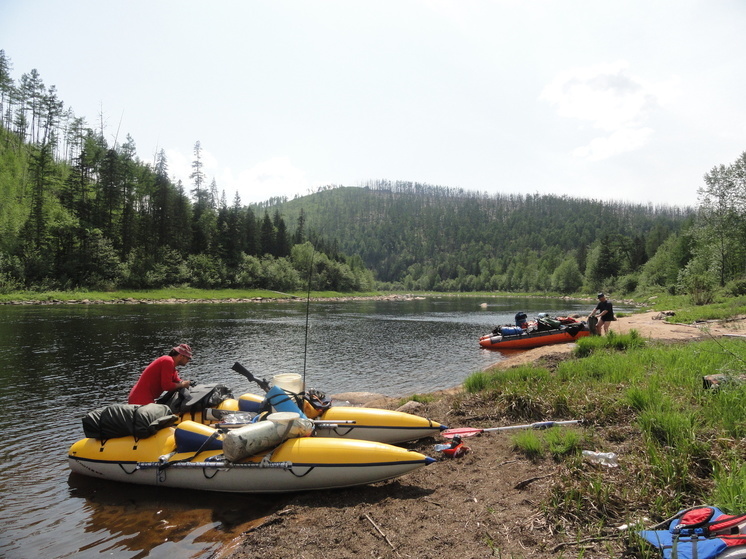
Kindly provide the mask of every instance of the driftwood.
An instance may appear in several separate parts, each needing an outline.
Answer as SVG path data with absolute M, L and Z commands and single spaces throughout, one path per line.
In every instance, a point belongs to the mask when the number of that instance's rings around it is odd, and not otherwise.
M 396 554 L 397 556 L 401 556 L 400 555 L 393 544 L 391 542 L 386 535 L 378 526 L 369 515 L 368 513 L 365 513 L 364 516 L 372 525 L 376 530 L 384 539 Z

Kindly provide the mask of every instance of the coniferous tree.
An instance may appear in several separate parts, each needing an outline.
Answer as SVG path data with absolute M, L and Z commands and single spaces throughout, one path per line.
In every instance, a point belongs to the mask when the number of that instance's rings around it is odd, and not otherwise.
M 11 110 L 10 101 L 13 95 L 14 87 L 13 81 L 11 75 L 12 65 L 10 61 L 7 57 L 4 50 L 0 49 L 0 127 L 6 128 L 10 119 Z
M 290 255 L 290 241 L 285 222 L 280 213 L 279 210 L 276 210 L 273 221 L 273 225 L 275 233 L 275 249 L 274 256 L 281 257 L 285 257 Z

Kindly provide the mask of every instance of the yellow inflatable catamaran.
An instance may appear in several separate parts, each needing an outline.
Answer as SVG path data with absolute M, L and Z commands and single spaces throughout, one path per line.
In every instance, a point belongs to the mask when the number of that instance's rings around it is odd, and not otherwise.
M 116 481 L 147 485 L 226 492 L 249 493 L 287 492 L 336 488 L 367 484 L 397 477 L 436 461 L 417 452 L 379 442 L 308 436 L 313 434 L 313 422 L 292 413 L 282 412 L 270 415 L 267 420 L 227 430 L 219 429 L 189 420 L 184 420 L 175 425 L 178 416 L 172 415 L 174 425 L 160 428 L 152 435 L 144 432 L 118 437 L 105 438 L 90 436 L 73 444 L 69 451 L 68 460 L 71 470 L 79 474 Z M 158 404 L 143 406 L 123 406 L 137 413 L 139 409 Z
M 232 369 L 252 381 L 257 383 L 268 392 L 264 397 L 249 393 L 241 395 L 238 399 L 238 410 L 250 413 L 259 413 L 270 406 L 274 410 L 298 412 L 318 422 L 315 431 L 316 436 L 376 441 L 391 444 L 397 444 L 435 436 L 448 428 L 433 420 L 412 414 L 390 410 L 347 406 L 326 406 L 314 407 L 308 397 L 302 397 L 304 390 L 301 375 L 290 374 L 278 375 L 273 378 L 274 386 L 270 387 L 266 381 L 257 379 L 239 363 L 235 363 Z M 227 402 L 220 407 L 230 407 Z M 283 382 L 277 381 L 282 376 Z

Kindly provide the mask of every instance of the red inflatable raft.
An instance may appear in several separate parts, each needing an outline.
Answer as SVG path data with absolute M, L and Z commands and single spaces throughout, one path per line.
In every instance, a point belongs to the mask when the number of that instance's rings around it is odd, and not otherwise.
M 500 350 L 527 349 L 553 344 L 574 342 L 581 337 L 587 336 L 591 334 L 586 322 L 576 322 L 571 324 L 563 324 L 559 328 L 541 331 L 528 329 L 517 332 L 517 328 L 508 328 L 504 329 L 511 334 L 502 333 L 490 334 L 481 337 L 479 343 L 483 348 Z

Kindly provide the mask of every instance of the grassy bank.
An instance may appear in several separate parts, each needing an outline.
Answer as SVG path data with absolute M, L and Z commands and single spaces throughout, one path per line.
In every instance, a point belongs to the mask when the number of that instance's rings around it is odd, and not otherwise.
M 561 474 L 543 508 L 558 531 L 603 537 L 616 531 L 617 526 L 648 518 L 657 522 L 693 505 L 713 504 L 733 514 L 746 512 L 746 385 L 740 377 L 746 365 L 746 346 L 741 339 L 723 338 L 685 344 L 665 344 L 645 341 L 635 333 L 580 339 L 573 357 L 547 367 L 523 366 L 502 371 L 474 373 L 464 382 L 465 393 L 489 401 L 497 415 L 521 424 L 550 419 L 583 419 L 585 427 L 516 432 L 512 439 L 515 450 L 536 461 L 547 460 L 559 463 Z M 588 465 L 581 450 L 612 452 L 618 455 L 618 468 Z M 716 373 L 725 374 L 728 381 L 716 388 L 704 388 L 703 377 Z M 631 537 L 628 546 L 637 547 L 637 540 Z
M 132 299 L 157 302 L 170 300 L 199 301 L 203 300 L 214 301 L 240 299 L 270 299 L 307 298 L 308 292 L 294 292 L 288 293 L 266 290 L 227 289 L 213 290 L 186 288 L 168 288 L 170 289 L 118 291 L 90 291 L 86 290 L 37 292 L 33 291 L 18 291 L 6 294 L 0 294 L 0 303 L 16 301 L 45 302 L 59 301 L 64 302 L 88 300 L 93 301 L 116 301 Z M 355 293 L 325 292 L 311 292 L 311 298 L 323 298 L 381 296 L 378 292 Z

